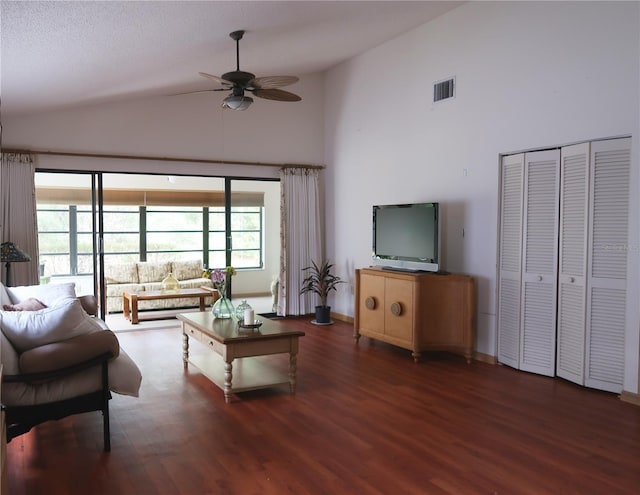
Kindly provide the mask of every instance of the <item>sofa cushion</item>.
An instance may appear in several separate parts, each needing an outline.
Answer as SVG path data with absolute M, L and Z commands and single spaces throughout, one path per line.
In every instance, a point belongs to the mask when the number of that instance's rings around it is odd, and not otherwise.
M 174 277 L 179 281 L 183 280 L 199 278 L 202 276 L 203 270 L 202 264 L 200 260 L 192 260 L 188 261 L 176 261 L 172 262 L 172 272 Z
M 60 342 L 56 342 L 31 349 L 22 353 L 19 360 L 21 373 L 37 373 L 53 371 L 69 367 L 96 357 L 107 352 L 111 353 L 114 359 L 119 353 L 119 346 L 118 339 L 111 330 L 103 330 L 81 335 Z
M 137 264 L 138 263 L 132 262 L 130 263 L 124 263 L 105 266 L 105 280 L 107 284 L 134 283 L 139 283 Z
M 140 284 L 108 284 L 106 293 L 107 297 L 122 297 L 124 291 L 131 293 L 135 293 L 144 290 L 144 286 Z
M 6 288 L 13 304 L 18 303 L 32 297 L 37 299 L 42 302 L 45 306 L 50 307 L 54 306 L 61 300 L 69 298 L 75 298 L 75 283 L 71 282 L 65 283 L 54 283 L 42 285 L 38 285 L 11 287 Z
M 47 308 L 42 302 L 35 298 L 29 298 L 17 304 L 4 304 L 1 308 L 5 311 L 35 311 Z
M 19 353 L 40 346 L 64 340 L 101 329 L 99 325 L 85 312 L 78 300 L 74 298 L 65 300 L 53 307 L 49 307 L 38 311 L 0 312 L 0 326 L 3 332 Z
M 2 387 L 2 401 L 4 405 L 15 406 L 42 404 L 63 400 L 99 390 L 101 386 L 101 372 L 100 367 L 96 366 L 85 372 L 72 374 L 64 379 L 48 381 L 43 383 L 33 384 L 23 382 L 17 383 L 4 383 Z M 139 390 L 142 378 L 139 368 L 123 349 L 120 349 L 120 354 L 116 359 L 109 362 L 109 388 L 114 392 L 135 397 L 139 396 Z
M 150 282 L 162 281 L 172 270 L 171 262 L 162 262 L 158 263 L 152 262 L 140 262 L 138 265 L 138 271 L 139 283 L 143 284 Z

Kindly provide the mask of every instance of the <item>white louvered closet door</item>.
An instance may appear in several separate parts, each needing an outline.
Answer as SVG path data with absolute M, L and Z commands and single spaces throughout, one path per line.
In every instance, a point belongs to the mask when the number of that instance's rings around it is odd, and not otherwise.
M 586 362 L 585 385 L 610 392 L 621 392 L 624 378 L 624 357 L 627 259 L 630 159 L 631 139 L 604 140 L 591 143 L 591 170 L 589 255 L 590 259 L 587 289 Z
M 562 148 L 561 155 L 560 227 L 558 290 L 557 355 L 556 375 L 584 386 L 585 315 L 586 305 L 587 240 L 588 226 L 589 170 L 590 148 L 589 142 Z
M 499 261 L 498 296 L 498 358 L 499 362 L 519 369 L 520 326 L 521 249 L 522 227 L 522 206 L 523 186 L 524 154 L 503 156 L 501 166 L 500 236 L 499 243 L 500 256 Z
M 558 231 L 559 188 L 560 150 L 550 150 L 529 153 L 525 153 L 522 272 L 520 327 L 521 331 L 520 346 L 520 369 L 549 376 L 555 376 L 557 284 Z

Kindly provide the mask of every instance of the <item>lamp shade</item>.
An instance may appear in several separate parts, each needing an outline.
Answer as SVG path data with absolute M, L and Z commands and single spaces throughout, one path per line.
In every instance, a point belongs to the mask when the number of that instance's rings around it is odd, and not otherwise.
M 31 257 L 23 251 L 17 246 L 12 242 L 5 242 L 0 245 L 0 261 L 9 263 L 18 262 L 24 262 L 31 261 Z

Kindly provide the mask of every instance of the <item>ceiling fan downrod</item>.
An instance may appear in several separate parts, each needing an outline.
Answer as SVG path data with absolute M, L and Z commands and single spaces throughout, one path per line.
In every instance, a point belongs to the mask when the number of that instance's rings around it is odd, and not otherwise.
M 239 41 L 242 39 L 245 32 L 244 30 L 233 31 L 229 36 L 235 41 L 236 41 L 236 54 L 237 66 L 236 70 L 240 72 L 239 63 Z

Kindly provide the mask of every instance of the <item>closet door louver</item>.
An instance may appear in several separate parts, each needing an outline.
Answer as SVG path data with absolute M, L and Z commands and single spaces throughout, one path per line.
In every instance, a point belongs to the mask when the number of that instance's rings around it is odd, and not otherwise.
M 624 358 L 628 224 L 630 164 L 630 139 L 617 139 L 591 143 L 591 195 L 589 248 L 590 262 L 587 286 L 587 313 L 585 362 L 586 366 L 585 386 L 613 392 L 622 392 L 624 373 Z
M 498 360 L 502 363 L 517 368 L 519 367 L 520 332 L 520 296 L 521 272 L 522 207 L 524 154 L 503 156 L 501 166 L 501 176 L 499 262 L 498 297 Z
M 561 152 L 560 232 L 558 290 L 557 371 L 558 376 L 582 385 L 584 384 L 585 317 L 586 295 L 587 246 L 589 181 L 589 142 L 577 145 L 564 147 Z
M 557 280 L 559 186 L 559 174 L 560 154 L 559 150 L 525 153 L 524 209 L 521 306 L 520 326 L 521 330 L 520 351 L 520 369 L 549 376 L 555 376 Z

